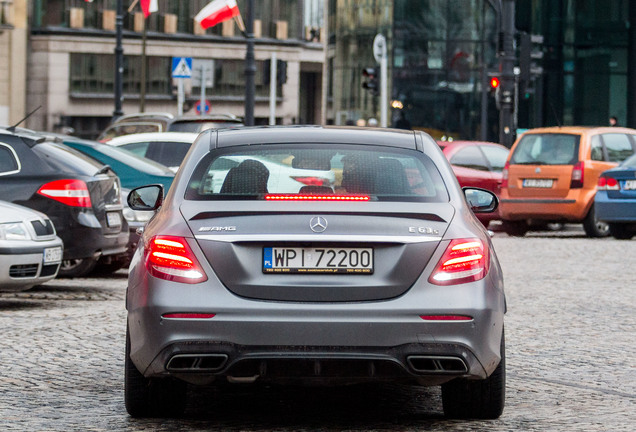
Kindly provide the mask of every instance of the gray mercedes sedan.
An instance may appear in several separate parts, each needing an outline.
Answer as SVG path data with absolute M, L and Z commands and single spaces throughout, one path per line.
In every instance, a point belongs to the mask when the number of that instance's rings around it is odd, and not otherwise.
M 494 193 L 471 187 L 462 191 L 446 158 L 432 138 L 421 131 L 305 126 L 208 130 L 200 134 L 188 153 L 166 198 L 159 184 L 133 189 L 127 199 L 133 210 L 158 210 L 145 229 L 130 266 L 126 305 L 128 311 L 125 366 L 125 404 L 132 417 L 176 416 L 185 412 L 187 385 L 247 384 L 252 383 L 331 385 L 386 381 L 427 386 L 441 385 L 444 414 L 453 418 L 499 418 L 504 408 L 505 390 L 504 316 L 506 309 L 502 272 L 489 236 L 473 213 L 494 211 L 498 204 Z

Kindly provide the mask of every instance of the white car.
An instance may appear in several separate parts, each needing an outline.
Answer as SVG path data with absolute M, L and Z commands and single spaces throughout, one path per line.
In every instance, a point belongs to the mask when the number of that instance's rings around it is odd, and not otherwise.
M 155 132 L 151 133 L 142 133 L 125 135 L 114 138 L 106 142 L 106 144 L 124 148 L 136 154 L 158 162 L 168 167 L 175 172 L 179 169 L 178 168 L 192 144 L 197 137 L 199 133 L 175 132 Z
M 312 169 L 294 168 L 293 166 L 283 163 L 277 163 L 256 156 L 230 155 L 219 157 L 210 168 L 206 177 L 205 187 L 209 192 L 220 193 L 228 173 L 232 169 L 239 166 L 241 162 L 250 159 L 262 163 L 267 169 L 269 173 L 269 177 L 267 183 L 268 190 L 277 190 L 282 193 L 299 193 L 303 187 L 308 186 L 305 190 L 317 188 L 328 193 L 333 193 L 333 186 L 335 182 L 335 175 L 333 171 Z
M 0 291 L 22 291 L 51 280 L 57 276 L 62 259 L 63 251 L 63 242 L 56 234 L 55 228 L 47 216 L 29 208 L 17 205 L 4 201 L 0 201 Z

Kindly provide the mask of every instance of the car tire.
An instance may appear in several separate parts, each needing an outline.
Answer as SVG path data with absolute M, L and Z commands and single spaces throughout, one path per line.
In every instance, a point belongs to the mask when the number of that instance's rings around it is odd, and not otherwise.
M 95 267 L 97 263 L 97 260 L 93 258 L 85 258 L 81 259 L 75 259 L 63 260 L 60 266 L 58 273 L 58 277 L 65 278 L 71 278 L 82 277 L 88 275 Z
M 609 231 L 612 236 L 617 239 L 622 240 L 629 240 L 633 238 L 636 233 L 629 224 L 613 223 L 609 223 Z
M 183 382 L 168 378 L 158 379 L 145 378 L 138 370 L 130 358 L 130 336 L 127 329 L 126 336 L 125 365 L 124 378 L 124 397 L 126 410 L 134 418 L 153 417 L 178 417 L 184 414 L 185 408 L 187 385 Z
M 524 237 L 529 230 L 529 224 L 525 221 L 502 221 L 501 230 L 510 236 L 517 237 Z
M 597 238 L 606 237 L 610 235 L 609 226 L 608 224 L 597 219 L 595 213 L 594 206 L 593 204 L 583 222 L 583 227 L 585 232 L 588 237 Z
M 468 419 L 496 419 L 502 414 L 505 402 L 505 337 L 502 331 L 501 346 L 501 359 L 499 364 L 492 374 L 484 380 L 471 380 L 458 378 L 442 385 L 442 400 L 444 413 L 447 418 Z

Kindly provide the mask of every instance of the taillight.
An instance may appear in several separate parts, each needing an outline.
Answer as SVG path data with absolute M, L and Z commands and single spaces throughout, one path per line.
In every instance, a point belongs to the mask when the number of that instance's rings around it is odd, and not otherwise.
M 76 207 L 91 208 L 92 206 L 88 188 L 84 181 L 75 179 L 65 179 L 50 182 L 41 186 L 37 192 L 39 194 L 57 201 L 69 206 Z
M 325 185 L 325 181 L 326 179 L 318 177 L 308 176 L 301 177 L 299 176 L 291 176 L 291 178 L 305 185 L 310 186 L 321 186 Z
M 370 201 L 370 197 L 365 195 L 302 195 L 280 194 L 269 194 L 265 196 L 265 200 L 274 201 L 358 201 Z
M 428 282 L 438 285 L 451 285 L 458 284 L 480 280 L 485 277 L 488 272 L 489 266 L 489 253 L 487 245 L 477 238 L 471 239 L 455 239 L 451 241 L 430 277 Z
M 152 276 L 170 281 L 193 284 L 202 282 L 208 279 L 184 237 L 166 236 L 159 235 L 151 238 L 146 248 L 146 267 Z
M 573 166 L 572 173 L 570 188 L 582 188 L 584 180 L 584 165 L 583 161 L 579 161 Z
M 618 190 L 620 189 L 619 182 L 614 178 L 610 177 L 606 177 L 600 176 L 597 185 L 597 190 Z
M 501 188 L 506 188 L 508 187 L 509 167 L 509 162 L 507 161 L 502 171 L 502 177 Z

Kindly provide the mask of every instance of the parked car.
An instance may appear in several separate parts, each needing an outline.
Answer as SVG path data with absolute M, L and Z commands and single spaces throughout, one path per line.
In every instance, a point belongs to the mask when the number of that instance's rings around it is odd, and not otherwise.
M 542 223 L 582 223 L 588 237 L 601 237 L 609 235 L 609 228 L 606 223 L 597 219 L 594 207 L 596 187 L 601 172 L 616 166 L 636 151 L 636 130 L 616 127 L 552 127 L 550 128 L 532 129 L 522 135 L 514 144 L 503 172 L 500 212 L 503 230 L 512 235 L 523 236 L 530 228 L 531 224 Z
M 159 211 L 146 227 L 130 266 L 126 305 L 128 311 L 125 362 L 125 405 L 134 417 L 179 415 L 184 409 L 186 384 L 253 383 L 349 384 L 375 380 L 441 386 L 444 411 L 450 417 L 497 418 L 504 408 L 505 380 L 504 317 L 506 307 L 502 273 L 488 233 L 469 211 L 494 211 L 498 200 L 492 192 L 476 188 L 460 189 L 449 164 L 434 140 L 422 132 L 383 129 L 335 128 L 308 126 L 209 130 L 201 133 L 182 165 L 169 194 L 164 198 L 159 185 L 133 189 L 127 200 L 133 210 Z M 298 158 L 306 165 L 332 172 L 332 162 L 342 162 L 342 172 L 333 188 L 310 184 L 295 192 L 268 182 L 270 173 L 262 162 L 287 163 Z M 208 187 L 217 161 L 231 156 L 243 158 L 234 174 L 228 173 L 220 190 Z
M 233 115 L 227 114 L 212 114 L 210 115 L 186 115 L 177 117 L 171 120 L 167 127 L 167 131 L 174 132 L 191 132 L 198 133 L 211 128 L 218 129 L 218 128 L 239 127 L 244 126 L 243 120 Z
M 16 205 L 5 201 L 0 201 L 0 291 L 22 291 L 49 281 L 56 277 L 62 260 L 63 242 L 56 234 L 53 224 L 46 215 L 23 206 Z
M 437 141 L 450 163 L 461 187 L 470 186 L 484 188 L 500 196 L 502 179 L 502 172 L 510 151 L 507 147 L 496 143 L 477 141 Z M 491 221 L 499 219 L 499 211 L 477 215 L 478 219 L 487 227 Z
M 197 133 L 183 132 L 165 132 L 163 133 L 154 133 L 134 134 L 117 137 L 110 140 L 107 144 L 112 146 L 121 147 L 133 153 L 153 160 L 167 166 L 175 172 L 177 171 L 183 159 L 198 135 Z
M 53 223 L 58 235 L 64 241 L 64 254 L 59 276 L 78 277 L 86 275 L 93 270 L 98 260 L 105 264 L 112 260 L 124 259 L 129 235 L 127 223 L 122 214 L 123 207 L 120 194 L 121 186 L 118 178 L 111 168 L 63 144 L 52 141 L 43 135 L 32 132 L 0 129 L 0 199 L 8 201 L 37 210 L 47 215 Z
M 105 142 L 115 137 L 129 134 L 138 133 L 165 132 L 168 124 L 174 117 L 172 114 L 163 112 L 144 112 L 125 115 L 118 118 L 101 133 L 97 138 L 98 141 Z
M 616 167 L 603 172 L 598 181 L 594 205 L 597 219 L 608 224 L 610 234 L 617 239 L 627 240 L 633 238 L 636 233 L 636 155 L 632 155 Z
M 152 215 L 147 212 L 137 212 L 130 209 L 126 203 L 126 198 L 129 191 L 136 187 L 149 184 L 161 184 L 167 193 L 174 178 L 174 172 L 167 167 L 147 158 L 135 154 L 123 148 L 68 136 L 58 135 L 58 139 L 62 140 L 64 144 L 96 159 L 100 162 L 111 167 L 118 176 L 122 187 L 122 196 L 124 204 L 123 215 L 128 224 L 130 233 L 127 252 L 128 259 L 113 261 L 106 264 L 98 264 L 97 270 L 103 273 L 113 272 L 127 265 L 133 253 L 139 239 L 138 229 L 144 226 Z

